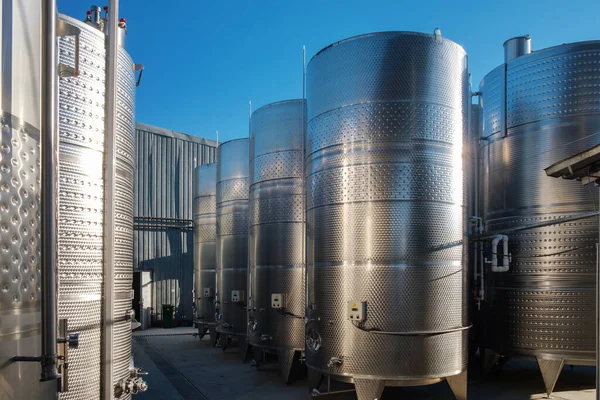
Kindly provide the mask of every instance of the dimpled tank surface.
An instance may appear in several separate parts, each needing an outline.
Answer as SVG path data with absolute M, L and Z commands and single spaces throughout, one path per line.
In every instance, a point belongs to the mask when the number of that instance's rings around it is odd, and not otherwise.
M 249 340 L 252 346 L 279 351 L 280 363 L 285 375 L 295 351 L 304 349 L 304 312 L 305 308 L 304 243 L 303 136 L 305 102 L 301 100 L 290 100 L 267 105 L 256 110 L 252 116 L 250 144 L 250 188 L 249 209 L 250 213 L 249 254 L 251 301 Z
M 307 66 L 308 123 L 306 136 L 307 266 L 308 301 L 306 334 L 307 366 L 324 374 L 354 379 L 359 398 L 367 398 L 377 383 L 362 385 L 366 381 L 396 381 L 390 384 L 423 384 L 459 374 L 467 368 L 467 293 L 463 242 L 465 235 L 464 178 L 461 152 L 467 131 L 467 60 L 465 51 L 457 44 L 438 35 L 403 32 L 387 32 L 354 37 L 329 46 L 316 55 Z M 349 319 L 349 307 L 360 309 L 364 303 L 364 321 Z
M 216 163 L 196 167 L 194 175 L 194 198 L 193 207 L 194 229 L 194 265 L 196 284 L 195 288 L 196 300 L 196 313 L 198 322 L 209 329 L 213 329 L 215 321 L 215 314 L 214 299 L 216 276 Z
M 247 334 L 247 283 L 248 261 L 248 181 L 249 159 L 249 139 L 238 139 L 221 144 L 218 149 L 216 202 L 217 202 L 217 299 L 216 329 L 224 338 L 228 335 L 245 338 Z
M 489 232 L 502 232 L 515 227 L 539 224 L 552 219 L 577 215 L 598 210 L 598 193 L 597 188 L 546 176 L 544 169 L 556 162 L 600 144 L 600 91 L 598 87 L 598 65 L 600 61 L 600 41 L 567 44 L 540 50 L 517 58 L 502 66 L 491 71 L 481 82 L 482 134 L 489 139 L 482 142 L 482 156 L 484 163 L 482 191 L 485 228 Z M 596 245 L 598 238 L 598 218 L 590 218 L 561 224 L 509 233 L 509 251 L 512 256 L 509 273 L 487 274 L 486 346 L 502 354 L 514 354 L 558 360 L 564 359 L 570 364 L 593 364 L 595 359 L 595 299 Z M 506 91 L 506 113 L 503 117 L 503 87 Z M 502 118 L 506 121 L 506 133 L 503 128 Z M 503 86 L 504 73 L 507 81 Z

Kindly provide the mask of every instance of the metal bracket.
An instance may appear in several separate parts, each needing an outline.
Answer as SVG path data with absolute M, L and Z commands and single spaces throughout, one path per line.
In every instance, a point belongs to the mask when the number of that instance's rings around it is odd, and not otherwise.
M 136 81 L 136 87 L 140 86 L 141 81 L 143 73 L 144 67 L 144 65 L 142 64 L 134 64 L 133 66 L 133 70 L 135 71 L 139 71 L 139 73 L 138 77 Z
M 80 38 L 81 30 L 78 28 L 68 23 L 61 19 L 56 19 L 56 33 L 57 37 L 74 36 L 75 43 L 74 48 L 74 67 L 71 67 L 65 64 L 61 63 L 58 66 L 58 75 L 61 77 L 75 77 L 79 76 L 80 68 Z
M 69 375 L 68 373 L 69 363 L 68 350 L 71 348 L 78 348 L 79 342 L 79 333 L 68 333 L 68 319 L 60 319 L 58 325 L 59 331 L 59 335 L 57 342 L 59 345 L 58 354 L 59 364 L 58 362 L 59 382 L 59 392 L 68 392 Z
M 68 323 L 67 319 L 60 319 L 58 324 L 59 330 L 59 335 L 56 341 L 59 346 L 57 357 L 59 361 L 58 366 L 58 371 L 59 375 L 58 382 L 58 392 L 68 392 L 68 369 L 69 365 L 68 358 L 68 348 L 78 348 L 79 342 L 79 333 L 68 333 Z M 11 358 L 11 362 L 42 362 L 43 358 L 42 356 L 16 356 Z

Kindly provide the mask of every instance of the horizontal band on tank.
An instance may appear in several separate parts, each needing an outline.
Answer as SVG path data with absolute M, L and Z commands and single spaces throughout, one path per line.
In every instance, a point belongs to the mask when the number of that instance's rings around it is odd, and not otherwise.
M 436 143 L 446 146 L 452 146 L 458 143 L 462 143 L 464 130 L 466 126 L 466 114 L 446 106 L 428 102 L 394 101 L 374 101 L 353 104 L 327 111 L 309 121 L 307 128 L 306 143 L 306 159 L 316 152 L 335 146 L 365 143 L 374 145 L 400 143 L 411 144 L 415 141 L 420 141 L 429 145 Z M 404 117 L 393 118 L 394 124 L 389 122 L 390 114 L 409 114 Z M 437 123 L 431 123 L 432 116 L 437 119 Z
M 305 225 L 305 221 L 291 220 L 281 220 L 279 221 L 274 221 L 258 223 L 253 223 L 249 225 L 249 228 L 260 226 L 269 225 L 274 225 L 283 224 L 287 225 L 294 224 Z
M 11 128 L 19 131 L 23 130 L 23 132 L 30 136 L 33 140 L 39 141 L 40 137 L 40 131 L 25 121 L 23 121 L 18 117 L 6 111 L 0 110 L 0 124 L 8 124 Z
M 399 331 L 398 332 L 392 331 L 386 331 L 375 329 L 363 329 L 359 327 L 353 323 L 356 328 L 372 334 L 378 334 L 396 336 L 430 336 L 446 334 L 467 330 L 472 328 L 472 325 L 457 327 L 450 328 L 431 331 L 407 331 L 403 332 Z
M 414 262 L 403 262 L 383 263 L 380 261 L 375 262 L 369 261 L 365 261 L 362 263 L 356 261 L 352 263 L 342 262 L 338 263 L 330 262 L 317 262 L 313 264 L 309 263 L 308 262 L 307 267 L 315 267 L 313 268 L 327 267 L 362 268 L 407 268 L 436 267 L 454 267 L 462 269 L 463 265 L 462 261 L 419 261 L 415 260 Z
M 0 335 L 5 341 L 22 339 L 34 336 L 39 335 L 41 326 L 41 324 L 34 324 L 36 325 L 19 326 L 13 329 L 0 329 Z
M 34 301 L 28 301 L 24 303 L 23 302 L 13 303 L 9 305 L 0 302 L 0 316 L 20 315 L 29 314 L 34 314 L 40 312 L 41 308 L 41 300 L 36 300 Z
M 348 377 L 352 379 L 360 379 L 377 380 L 386 381 L 386 385 L 395 386 L 394 384 L 387 384 L 388 381 L 407 381 L 428 380 L 432 379 L 433 381 L 426 383 L 419 383 L 416 385 L 433 384 L 439 382 L 444 378 L 460 374 L 463 370 L 459 370 L 453 371 L 447 374 L 436 376 L 437 375 L 425 376 L 421 375 L 417 376 L 408 376 L 404 377 L 400 376 L 393 376 L 367 375 L 333 372 L 328 369 L 320 369 L 310 365 L 307 362 L 307 367 L 313 370 L 321 373 L 327 376 L 336 377 L 334 376 Z
M 218 271 L 247 271 L 247 268 L 245 267 L 239 268 L 235 268 L 221 267 L 223 268 L 218 268 Z
M 251 268 L 260 269 L 290 269 L 303 268 L 306 266 L 303 264 L 298 264 L 296 265 L 261 265 L 251 266 Z
M 368 200 L 352 201 L 338 202 L 320 205 L 318 206 L 307 208 L 307 212 L 309 211 L 326 208 L 332 206 L 341 206 L 351 204 L 387 203 L 388 204 L 408 203 L 427 204 L 438 204 L 451 206 L 456 207 L 465 208 L 466 206 L 458 203 L 445 201 L 426 200 L 414 199 L 394 199 L 390 200 Z
M 410 36 L 425 37 L 435 39 L 435 35 L 421 32 L 407 31 L 378 31 L 354 36 L 340 40 L 329 45 L 325 47 L 320 50 L 310 59 L 309 63 L 318 56 L 325 51 L 329 49 L 344 43 L 360 39 L 376 36 L 382 36 L 386 35 L 391 36 Z M 463 51 L 466 56 L 466 52 L 462 46 L 455 42 L 449 39 L 445 38 L 445 42 L 452 44 Z
M 62 301 L 97 301 L 101 300 L 101 294 L 59 294 L 59 300 Z

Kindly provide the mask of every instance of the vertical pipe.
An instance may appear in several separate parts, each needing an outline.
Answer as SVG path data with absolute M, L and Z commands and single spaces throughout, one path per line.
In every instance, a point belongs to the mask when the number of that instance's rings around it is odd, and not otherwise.
M 58 378 L 56 366 L 57 314 L 56 298 L 57 294 L 56 250 L 57 224 L 56 217 L 57 213 L 58 187 L 58 143 L 56 114 L 57 110 L 57 68 L 56 29 L 57 8 L 55 0 L 43 0 L 42 5 L 42 112 L 41 133 L 42 143 L 41 154 L 42 162 L 41 175 L 41 196 L 42 200 L 41 223 L 42 252 L 41 256 L 42 268 L 42 282 L 41 315 L 42 323 L 41 327 L 42 339 L 42 362 L 41 381 L 50 381 Z
M 600 264 L 599 249 L 600 243 L 596 243 L 596 373 L 595 371 L 596 394 L 595 399 L 600 400 L 600 333 L 600 268 Z
M 306 153 L 305 149 L 306 133 L 305 121 L 306 111 L 306 47 L 304 44 L 302 47 L 302 124 L 302 171 L 303 203 L 303 211 L 304 215 L 302 252 L 304 258 L 303 267 L 304 268 L 303 273 L 305 288 L 305 316 L 309 318 L 308 308 L 311 304 L 310 303 L 308 288 L 308 280 L 306 264 L 308 259 L 306 252 L 307 249 L 306 244 L 306 225 L 307 221 L 306 216 L 306 192 L 305 165 Z
M 114 220 L 115 208 L 115 138 L 116 134 L 117 58 L 118 20 L 119 0 L 109 0 L 108 31 L 106 58 L 106 71 L 107 75 L 106 82 L 105 121 L 106 125 L 104 141 L 105 145 L 104 162 L 105 171 L 104 180 L 104 251 L 103 284 L 102 369 L 101 382 L 102 398 L 108 400 L 113 398 L 113 344 L 114 274 L 114 264 L 115 260 L 114 247 L 114 238 L 115 224 Z

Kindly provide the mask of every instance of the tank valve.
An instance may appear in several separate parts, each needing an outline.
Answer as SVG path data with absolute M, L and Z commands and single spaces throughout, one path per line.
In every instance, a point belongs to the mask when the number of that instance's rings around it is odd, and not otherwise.
M 330 368 L 331 368 L 334 366 L 341 365 L 343 362 L 343 357 L 331 357 L 327 363 L 327 367 Z
M 114 396 L 117 398 L 121 397 L 124 394 L 131 394 L 133 395 L 138 393 L 145 392 L 148 388 L 147 384 L 140 376 L 148 375 L 148 373 L 141 368 L 130 368 L 130 378 L 120 380 L 114 387 Z
M 118 398 L 125 394 L 131 394 L 133 395 L 138 393 L 145 392 L 148 388 L 147 384 L 140 376 L 135 378 L 129 378 L 125 380 L 122 380 L 117 383 L 114 388 L 114 397 Z
M 272 340 L 272 337 L 270 335 L 266 334 L 262 334 L 261 337 L 261 341 L 265 342 L 268 341 Z

